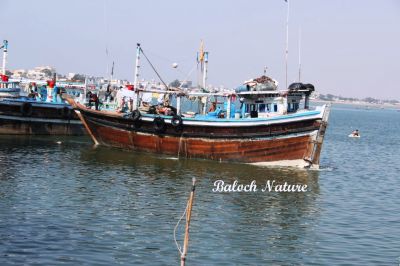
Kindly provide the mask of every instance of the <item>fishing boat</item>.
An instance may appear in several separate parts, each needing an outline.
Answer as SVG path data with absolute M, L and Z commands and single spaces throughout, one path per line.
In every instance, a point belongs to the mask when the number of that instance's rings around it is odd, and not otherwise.
M 25 135 L 84 135 L 86 132 L 82 124 L 77 116 L 72 110 L 71 106 L 65 103 L 54 103 L 38 101 L 24 97 L 20 97 L 18 98 L 7 98 L 0 101 L 0 134 Z
M 53 93 L 57 84 L 55 77 L 51 80 L 47 81 L 41 81 L 47 84 L 47 88 L 37 88 L 35 83 L 32 83 L 34 88 L 30 89 L 28 97 L 22 95 L 21 91 L 20 82 L 15 80 L 10 80 L 6 73 L 6 61 L 8 49 L 8 41 L 4 40 L 3 44 L 0 48 L 3 49 L 3 54 L 2 73 L 0 76 L 0 134 L 25 135 L 82 135 L 87 134 L 77 115 L 73 111 L 70 105 L 64 102 L 61 98 L 57 100 L 58 96 Z M 62 89 L 58 83 L 58 89 Z
M 311 84 L 294 83 L 286 90 L 279 91 L 266 85 L 264 89 L 253 89 L 247 84 L 237 90 L 211 93 L 205 92 L 187 92 L 166 87 L 166 90 L 150 90 L 140 87 L 138 81 L 139 58 L 141 54 L 145 55 L 142 49 L 138 43 L 136 59 L 135 90 L 134 106 L 132 112 L 124 113 L 92 110 L 87 108 L 70 97 L 66 99 L 74 108 L 95 144 L 140 151 L 171 155 L 176 157 L 209 159 L 211 160 L 259 164 L 288 165 L 319 168 L 320 155 L 329 115 L 330 105 L 319 106 L 313 109 L 309 107 L 309 97 L 314 88 Z M 173 98 L 163 105 L 150 108 L 146 111 L 141 107 L 141 99 L 144 93 L 155 93 L 167 95 Z M 200 112 L 184 112 L 182 103 L 186 98 L 199 97 L 203 105 Z M 207 111 L 206 105 L 212 102 L 212 98 L 223 99 L 215 104 L 213 110 Z M 304 108 L 300 108 L 300 101 L 304 101 Z M 175 107 L 170 106 L 170 102 L 177 102 Z M 259 88 L 264 86 L 254 86 Z
M 19 93 L 12 97 L 7 97 L 0 99 L 0 134 L 25 135 L 84 135 L 86 132 L 82 124 L 70 105 L 62 101 L 54 102 L 50 97 L 41 98 L 38 96 L 29 95 L 29 97 L 20 95 L 19 82 L 13 81 L 1 81 L 0 88 L 14 88 Z

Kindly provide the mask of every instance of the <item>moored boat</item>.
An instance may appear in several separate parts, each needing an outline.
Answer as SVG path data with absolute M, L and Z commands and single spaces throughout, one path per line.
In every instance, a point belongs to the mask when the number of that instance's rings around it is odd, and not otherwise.
M 56 85 L 56 80 L 54 79 L 47 81 L 48 88 L 44 88 L 39 92 L 35 84 L 35 89 L 32 88 L 28 97 L 21 96 L 20 82 L 13 80 L 9 80 L 5 68 L 7 55 L 8 41 L 5 40 L 2 47 L 3 51 L 3 56 L 2 73 L 0 79 L 0 134 L 23 135 L 84 135 L 86 132 L 82 124 L 77 116 L 72 110 L 71 106 L 61 100 L 54 90 Z
M 312 110 L 309 106 L 309 97 L 314 88 L 311 84 L 306 85 L 299 83 L 285 91 L 267 90 L 247 91 L 243 90 L 219 93 L 184 92 L 177 90 L 169 90 L 163 91 L 140 89 L 135 78 L 135 90 L 136 96 L 133 111 L 127 114 L 115 112 L 91 110 L 70 98 L 66 100 L 73 106 L 93 140 L 97 144 L 134 150 L 151 152 L 187 158 L 198 158 L 215 160 L 262 164 L 300 165 L 304 167 L 318 167 L 322 145 L 327 125 L 330 107 L 326 105 L 318 107 Z M 144 111 L 140 107 L 140 99 L 144 93 L 161 93 L 175 97 L 176 108 L 169 108 L 170 99 L 166 105 Z M 213 96 L 225 99 L 207 113 L 205 106 L 199 109 L 204 111 L 199 113 L 182 111 L 181 105 L 182 100 L 188 97 L 201 97 L 207 105 Z M 137 55 L 137 63 L 140 54 L 143 50 L 138 44 Z M 304 109 L 300 109 L 300 103 L 304 98 Z M 235 104 L 235 100 L 240 99 L 240 108 Z
M 8 99 L 0 100 L 0 134 L 25 135 L 84 135 L 86 132 L 81 122 L 77 116 L 72 110 L 71 106 L 65 103 L 53 103 L 38 101 L 24 97 Z
M 55 81 L 50 81 L 49 89 L 44 88 L 39 92 L 32 89 L 28 97 L 20 95 L 21 90 L 17 81 L 8 81 L 8 77 L 3 74 L 3 81 L 0 82 L 0 96 L 3 95 L 0 100 L 0 134 L 23 135 L 85 135 L 86 132 L 81 122 L 70 105 L 61 100 L 56 94 L 48 93 L 55 87 Z M 56 97 L 54 100 L 52 97 Z

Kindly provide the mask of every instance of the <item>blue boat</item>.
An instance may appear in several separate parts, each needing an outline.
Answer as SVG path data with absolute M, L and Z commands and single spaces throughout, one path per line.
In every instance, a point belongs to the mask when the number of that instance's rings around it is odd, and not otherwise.
M 0 81 L 0 96 L 4 96 L 0 98 L 0 134 L 25 135 L 82 135 L 86 134 L 83 126 L 76 114 L 72 110 L 71 106 L 66 103 L 60 98 L 59 101 L 49 101 L 48 95 L 42 91 L 36 95 L 32 94 L 27 97 L 20 95 L 21 90 L 18 82 Z

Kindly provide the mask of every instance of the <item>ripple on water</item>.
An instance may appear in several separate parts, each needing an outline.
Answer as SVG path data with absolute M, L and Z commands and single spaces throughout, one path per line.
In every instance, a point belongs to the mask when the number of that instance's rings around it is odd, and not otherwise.
M 400 156 L 398 152 L 400 121 L 389 112 L 372 111 L 356 111 L 333 108 L 322 155 L 320 171 L 309 171 L 286 168 L 269 168 L 246 165 L 159 157 L 147 154 L 129 152 L 106 148 L 94 148 L 87 138 L 19 137 L 0 137 L 0 264 L 80 265 L 84 264 L 97 265 L 130 264 L 170 265 L 179 263 L 179 256 L 173 240 L 173 228 L 185 208 L 192 177 L 197 177 L 197 184 L 191 229 L 188 262 L 195 265 L 303 264 L 308 265 L 356 264 L 361 265 L 392 265 L 398 263 L 400 245 L 399 208 L 400 204 L 398 179 Z M 261 185 L 270 179 L 282 182 L 308 184 L 308 193 L 212 193 L 213 184 L 216 179 L 232 182 L 249 183 L 254 180 Z M 362 138 L 356 140 L 346 137 L 355 127 L 361 130 Z M 177 238 L 182 239 L 182 227 Z

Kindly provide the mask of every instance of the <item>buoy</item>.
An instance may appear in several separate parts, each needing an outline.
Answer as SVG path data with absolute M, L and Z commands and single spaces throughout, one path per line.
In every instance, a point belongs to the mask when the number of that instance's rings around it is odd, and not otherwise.
M 55 142 L 58 144 L 62 144 L 62 142 L 60 141 Z
M 172 66 L 173 68 L 177 68 L 178 67 L 178 63 L 173 63 Z

